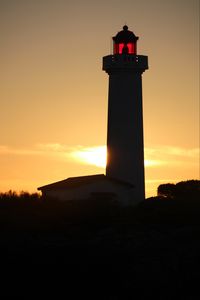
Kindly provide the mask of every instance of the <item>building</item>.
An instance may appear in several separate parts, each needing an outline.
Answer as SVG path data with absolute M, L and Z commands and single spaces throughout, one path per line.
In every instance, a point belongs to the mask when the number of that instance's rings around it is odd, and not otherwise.
M 142 91 L 142 74 L 148 67 L 148 60 L 147 56 L 137 55 L 137 42 L 138 38 L 132 32 L 128 30 L 128 26 L 125 25 L 121 31 L 113 38 L 113 54 L 103 57 L 103 70 L 107 72 L 109 76 L 108 118 L 107 145 L 107 151 L 108 157 L 106 169 L 106 175 L 94 175 L 70 178 L 38 188 L 44 195 L 57 198 L 61 200 L 86 199 L 95 194 L 104 197 L 109 195 L 117 200 L 123 205 L 133 205 L 145 199 L 144 174 L 144 157 L 143 134 Z
M 88 199 L 92 197 L 100 199 L 104 199 L 105 198 L 113 201 L 122 203 L 124 205 L 128 205 L 131 203 L 134 191 L 134 187 L 129 183 L 117 179 L 113 179 L 102 174 L 96 174 L 98 175 L 84 176 L 68 178 L 64 180 L 43 186 L 43 187 L 38 188 L 42 193 L 43 196 L 51 197 L 62 201 L 69 200 L 81 200 Z
M 125 25 L 122 30 L 113 38 L 113 55 L 103 56 L 103 69 L 109 74 L 109 88 L 108 111 L 108 122 L 107 147 L 108 159 L 106 169 L 106 175 L 115 178 L 131 183 L 135 186 L 135 193 L 134 197 L 141 201 L 145 199 L 144 166 L 143 124 L 142 93 L 142 74 L 148 67 L 148 60 L 147 56 L 137 55 L 137 38 L 134 33 L 128 30 L 128 26 Z

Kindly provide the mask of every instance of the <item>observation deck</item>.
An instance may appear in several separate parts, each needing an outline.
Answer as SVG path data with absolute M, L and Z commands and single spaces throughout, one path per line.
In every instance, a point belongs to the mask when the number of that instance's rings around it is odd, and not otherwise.
M 148 57 L 143 55 L 127 54 L 115 54 L 113 55 L 104 56 L 103 59 L 103 70 L 107 72 L 108 74 L 122 71 L 123 72 L 130 72 L 134 70 L 135 72 L 142 73 L 146 70 L 148 69 Z

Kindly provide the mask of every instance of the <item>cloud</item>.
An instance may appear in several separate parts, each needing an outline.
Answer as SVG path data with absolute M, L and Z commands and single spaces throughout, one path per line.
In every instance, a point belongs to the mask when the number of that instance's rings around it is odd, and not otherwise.
M 5 145 L 0 145 L 0 155 L 42 156 L 51 157 L 49 158 L 62 160 L 63 162 L 70 161 L 75 163 L 88 164 L 97 166 L 101 168 L 105 168 L 106 162 L 106 145 L 86 147 L 79 145 L 72 147 L 63 144 L 57 143 L 48 143 L 42 144 L 40 143 L 28 148 L 12 147 Z M 161 146 L 156 146 L 154 147 L 146 147 L 144 153 L 145 151 L 145 165 L 147 168 L 154 167 L 161 167 L 164 165 L 172 165 L 176 166 L 182 164 L 197 164 L 199 156 L 199 148 L 188 149 L 179 147 Z
M 39 153 L 40 152 L 34 149 L 21 148 L 17 148 L 1 145 L 0 146 L 0 155 L 10 155 L 8 154 L 15 155 L 38 155 Z
M 148 155 L 158 156 L 163 155 L 185 157 L 197 157 L 199 154 L 199 149 L 197 148 L 188 149 L 179 147 L 161 146 L 156 146 L 152 148 L 145 148 L 145 153 Z
M 37 143 L 36 148 L 42 151 L 43 152 L 63 152 L 70 149 L 69 148 L 69 147 L 66 146 L 58 143 L 53 143 L 41 144 L 42 143 L 38 144 Z
M 161 146 L 154 146 L 156 147 L 149 148 L 145 148 L 145 158 L 152 160 L 156 159 L 161 162 L 161 164 L 172 165 L 189 164 L 187 163 L 194 164 L 198 163 L 199 157 L 199 149 L 197 148 L 188 149 L 179 147 Z
M 59 156 L 61 154 L 65 155 L 66 153 L 70 153 L 74 148 L 63 145 L 56 143 L 49 143 L 45 144 L 38 144 L 34 145 L 31 147 L 27 148 L 15 147 L 11 147 L 4 145 L 0 145 L 0 155 L 7 155 L 9 154 L 16 155 L 57 155 Z
M 59 156 L 59 152 L 60 153 L 64 152 L 64 148 L 59 144 L 38 144 L 28 148 L 15 147 L 11 147 L 3 145 L 0 145 L 0 155 L 7 155 L 26 156 L 43 156 L 41 155 L 48 156 Z

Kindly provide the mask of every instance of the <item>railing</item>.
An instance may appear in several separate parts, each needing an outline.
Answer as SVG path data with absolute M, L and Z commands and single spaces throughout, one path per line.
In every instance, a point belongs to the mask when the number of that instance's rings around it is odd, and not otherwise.
M 144 70 L 148 69 L 148 58 L 147 56 L 139 55 L 123 54 L 121 55 L 117 54 L 115 55 L 110 55 L 103 57 L 103 70 L 108 71 L 112 69 L 112 70 L 119 69 L 136 69 L 144 71 Z

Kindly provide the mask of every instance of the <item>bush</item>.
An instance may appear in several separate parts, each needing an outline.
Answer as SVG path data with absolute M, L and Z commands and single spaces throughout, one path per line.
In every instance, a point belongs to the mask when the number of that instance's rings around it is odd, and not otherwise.
M 159 185 L 158 189 L 157 190 L 157 195 L 162 197 L 173 198 L 174 196 L 175 188 L 176 188 L 175 184 L 167 183 L 168 184 L 163 184 Z
M 168 184 L 163 184 L 159 186 L 157 192 L 158 196 L 159 196 L 172 199 L 180 199 L 184 200 L 197 199 L 199 198 L 200 200 L 200 181 L 198 180 L 190 180 L 186 181 L 183 181 L 176 184 L 166 183 Z

